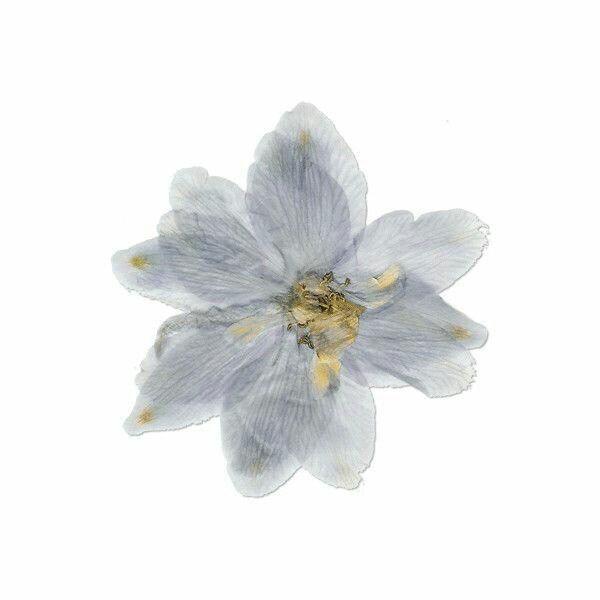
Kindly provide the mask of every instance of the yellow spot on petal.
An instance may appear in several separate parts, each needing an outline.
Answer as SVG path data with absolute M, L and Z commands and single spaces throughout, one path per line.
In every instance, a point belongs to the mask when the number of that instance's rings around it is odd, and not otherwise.
M 263 457 L 257 457 L 251 464 L 249 470 L 250 473 L 254 478 L 260 475 L 265 471 L 266 463 Z
M 336 375 L 339 375 L 341 368 L 341 363 L 339 359 L 335 355 L 329 354 L 322 352 L 317 352 L 317 358 L 319 363 L 328 366 L 331 371 Z
M 304 147 L 308 145 L 311 141 L 311 137 L 310 133 L 306 130 L 301 130 L 298 137 L 299 144 Z
M 151 264 L 147 257 L 140 255 L 136 255 L 129 258 L 129 263 L 132 267 L 143 270 L 147 268 Z
M 377 277 L 373 278 L 375 282 L 376 287 L 383 290 L 391 286 L 396 283 L 400 275 L 401 271 L 400 265 L 396 264 L 393 264 L 386 269 L 382 274 Z
M 451 328 L 450 333 L 453 338 L 457 340 L 461 340 L 469 338 L 471 334 L 468 330 L 460 326 L 455 326 Z
M 140 412 L 137 418 L 138 425 L 143 425 L 153 421 L 155 417 L 154 412 L 151 408 L 146 408 Z
M 247 317 L 235 323 L 228 328 L 229 334 L 235 338 L 239 339 L 246 343 L 252 342 L 258 335 L 264 331 L 268 323 L 267 318 L 255 317 Z
M 341 368 L 341 361 L 334 355 L 322 352 L 317 354 L 313 374 L 313 378 L 315 386 L 320 393 L 325 392 L 328 388 L 333 379 L 337 378 L 339 376 Z
M 326 391 L 329 386 L 331 372 L 328 366 L 322 363 L 318 362 L 315 365 L 313 375 L 314 384 L 317 390 L 322 393 L 322 392 Z

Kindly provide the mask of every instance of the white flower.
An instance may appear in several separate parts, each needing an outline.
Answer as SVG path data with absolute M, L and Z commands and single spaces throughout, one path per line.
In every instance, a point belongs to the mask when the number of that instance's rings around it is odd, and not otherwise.
M 160 220 L 158 237 L 115 254 L 112 267 L 124 287 L 187 312 L 164 322 L 138 376 L 139 397 L 124 426 L 129 434 L 180 428 L 220 415 L 223 447 L 232 481 L 241 493 L 258 497 L 277 489 L 301 466 L 329 485 L 356 488 L 374 453 L 375 411 L 370 387 L 412 385 L 429 396 L 448 396 L 465 390 L 474 379 L 474 362 L 469 350 L 482 346 L 486 339 L 486 329 L 446 304 L 438 294 L 467 272 L 479 258 L 486 243 L 487 228 L 475 215 L 459 209 L 425 214 L 416 220 L 406 211 L 392 212 L 366 226 L 366 182 L 350 149 L 327 118 L 310 104 L 301 104 L 282 117 L 275 131 L 263 137 L 249 172 L 247 193 L 229 181 L 208 175 L 201 167 L 177 172 L 169 194 L 173 210 Z

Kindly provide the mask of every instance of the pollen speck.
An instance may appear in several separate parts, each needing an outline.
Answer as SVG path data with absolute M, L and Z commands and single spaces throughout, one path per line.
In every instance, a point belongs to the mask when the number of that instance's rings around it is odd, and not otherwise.
M 143 270 L 147 268 L 151 264 L 147 257 L 140 255 L 136 255 L 129 258 L 129 263 L 132 267 Z
M 148 423 L 155 419 L 154 411 L 150 408 L 146 408 L 140 412 L 137 418 L 138 425 L 143 425 Z
M 468 330 L 460 326 L 455 326 L 451 328 L 450 333 L 454 339 L 460 340 L 469 338 L 471 334 Z
M 299 134 L 298 140 L 300 145 L 304 147 L 308 145 L 311 141 L 311 137 L 310 133 L 306 130 L 301 130 Z

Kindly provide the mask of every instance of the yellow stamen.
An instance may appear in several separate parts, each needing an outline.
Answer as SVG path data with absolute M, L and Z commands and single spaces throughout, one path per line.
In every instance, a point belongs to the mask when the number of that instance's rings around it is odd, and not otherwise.
M 304 280 L 296 283 L 293 288 L 289 306 L 292 328 L 296 325 L 302 333 L 298 338 L 298 343 L 306 345 L 317 352 L 313 370 L 313 382 L 318 392 L 324 392 L 339 375 L 341 367 L 340 356 L 344 349 L 354 342 L 358 334 L 359 319 L 365 308 L 346 299 L 333 282 L 333 273 L 327 273 L 321 277 L 316 274 L 307 275 Z

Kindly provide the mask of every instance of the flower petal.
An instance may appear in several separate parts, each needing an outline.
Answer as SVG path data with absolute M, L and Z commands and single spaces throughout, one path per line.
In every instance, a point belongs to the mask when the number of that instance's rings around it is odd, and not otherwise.
M 398 265 L 406 275 L 407 287 L 413 281 L 428 285 L 435 292 L 439 292 L 451 285 L 471 268 L 481 255 L 487 243 L 487 227 L 473 214 L 463 210 L 455 209 L 424 214 L 415 221 L 410 213 L 405 211 L 396 211 L 385 215 L 368 225 L 356 255 L 357 269 L 361 272 L 367 271 L 373 273 L 381 272 L 393 265 Z M 353 268 L 352 257 L 344 265 L 349 271 Z
M 196 296 L 218 306 L 247 303 L 258 299 L 270 297 L 287 290 L 281 275 L 276 272 L 275 266 L 259 248 L 255 238 L 241 222 L 231 215 L 201 215 L 195 212 L 177 210 L 170 213 L 170 219 L 161 222 L 160 246 L 167 258 L 171 274 Z
M 349 378 L 360 385 L 371 388 L 401 388 L 410 385 L 387 371 L 382 370 L 380 361 L 373 362 L 371 353 L 366 351 L 363 345 L 359 345 L 358 348 L 351 348 L 345 351 L 342 357 L 343 367 L 344 371 Z
M 332 398 L 334 411 L 313 452 L 302 464 L 313 476 L 331 485 L 348 489 L 356 488 L 361 480 L 360 473 L 369 466 L 374 452 L 375 438 L 375 408 L 371 392 L 368 387 L 358 384 L 341 374 L 339 387 L 335 392 L 335 399 Z
M 399 301 L 406 305 L 412 310 L 430 322 L 445 330 L 452 338 L 468 349 L 474 349 L 482 347 L 487 341 L 488 333 L 486 328 L 452 307 L 436 294 L 431 294 L 417 297 L 413 294 L 408 294 Z
M 406 275 L 398 264 L 391 263 L 385 270 L 381 271 L 374 270 L 370 272 L 357 272 L 355 269 L 352 274 L 353 278 L 348 280 L 348 285 L 340 289 L 351 300 L 365 307 L 374 309 L 379 308 L 391 302 L 396 298 L 404 294 L 406 282 Z
M 301 464 L 314 475 L 332 485 L 349 488 L 356 487 L 360 480 L 359 473 L 368 466 L 374 449 L 374 407 L 370 391 L 343 376 L 338 380 L 333 371 L 328 376 L 329 384 L 325 390 L 318 372 L 319 363 L 314 352 L 296 342 L 296 337 L 284 331 L 279 340 L 274 340 L 271 348 L 256 354 L 256 360 L 248 362 L 235 373 L 235 381 L 225 401 L 221 418 L 223 447 L 230 475 L 237 489 L 245 495 L 258 496 L 271 492 L 287 480 Z
M 257 160 L 250 168 L 248 178 L 247 204 L 253 226 L 259 238 L 276 247 L 269 252 L 274 255 L 278 252 L 282 254 L 288 272 L 294 278 L 300 273 L 310 271 L 325 272 L 333 268 L 351 245 L 352 239 L 349 208 L 343 189 L 318 165 L 309 160 L 307 147 L 274 131 L 264 137 L 257 152 Z
M 224 403 L 221 419 L 223 447 L 231 477 L 237 489 L 245 495 L 261 495 L 272 491 L 287 479 L 315 451 L 335 412 L 336 390 L 337 384 L 332 376 L 325 387 L 316 375 L 315 353 L 306 346 L 297 344 L 295 335 L 282 331 L 280 339 L 264 352 L 256 355 L 256 360 L 247 363 L 236 372 L 232 389 Z
M 256 342 L 242 345 L 234 343 L 226 333 L 233 319 L 240 316 L 239 311 L 234 311 L 231 315 L 226 311 L 212 311 L 201 313 L 190 313 L 172 318 L 161 327 L 155 344 L 143 362 L 141 372 L 136 381 L 141 390 L 133 410 L 124 425 L 127 432 L 134 435 L 149 431 L 175 429 L 202 422 L 219 414 L 223 400 L 229 386 L 233 372 L 251 356 L 256 344 L 260 344 L 272 334 L 272 330 L 265 331 Z M 246 315 L 253 309 L 246 309 Z
M 221 417 L 221 425 L 223 450 L 228 462 L 228 472 L 237 490 L 243 495 L 257 497 L 266 495 L 274 491 L 290 479 L 300 466 L 299 462 L 281 445 L 269 445 L 254 436 L 252 430 L 248 429 L 243 416 L 237 413 L 232 413 Z
M 126 288 L 184 310 L 201 310 L 211 305 L 224 306 L 247 303 L 274 295 L 285 289 L 281 276 L 275 272 L 272 261 L 268 264 L 265 256 L 259 249 L 255 239 L 245 226 L 231 214 L 203 215 L 193 212 L 179 210 L 170 212 L 161 222 L 161 236 L 115 254 L 113 258 L 113 269 L 118 279 Z
M 300 464 L 293 454 L 288 441 L 288 432 L 292 423 L 291 418 L 285 418 L 285 409 L 296 408 L 297 404 L 307 401 L 308 379 L 308 350 L 299 346 L 291 335 L 282 335 L 260 353 L 255 353 L 254 359 L 236 372 L 232 389 L 224 403 L 221 421 L 223 451 L 228 463 L 228 470 L 236 489 L 246 496 L 261 496 L 271 492 L 281 485 L 296 471 Z
M 222 178 L 208 175 L 207 171 L 199 166 L 180 170 L 176 173 L 172 182 L 170 192 L 170 202 L 173 209 L 194 212 L 203 215 L 219 215 L 226 213 L 235 217 L 251 230 L 249 216 L 246 208 L 244 191 L 232 182 Z
M 198 192 L 203 189 L 209 176 L 208 171 L 201 167 L 192 167 L 178 170 L 172 181 L 170 191 L 170 199 L 172 207 L 176 209 L 182 209 L 191 204 L 196 204 Z
M 395 386 L 395 380 L 400 385 L 407 383 L 432 397 L 453 395 L 468 388 L 475 376 L 474 362 L 469 352 L 445 330 L 397 301 L 379 310 L 365 312 L 360 322 L 358 339 L 342 356 L 342 363 L 348 358 L 356 363 L 370 385 L 375 386 L 374 375 L 379 383 Z
M 284 114 L 278 124 L 275 131 L 294 143 L 304 148 L 307 159 L 326 173 L 339 185 L 347 199 L 352 237 L 360 233 L 365 226 L 367 209 L 366 203 L 367 183 L 354 155 L 331 121 L 313 105 L 306 103 L 300 103 L 291 111 Z M 259 147 L 257 151 L 257 160 L 269 146 L 268 138 L 264 139 L 265 148 Z
M 136 245 L 128 249 L 116 252 L 112 258 L 112 265 L 113 271 L 118 280 L 126 289 L 133 291 L 151 299 L 158 300 L 181 310 L 188 310 L 192 309 L 201 310 L 209 307 L 210 303 L 199 297 L 180 280 L 171 266 L 172 258 L 161 248 L 158 237 Z
M 162 218 L 159 227 L 160 238 L 148 241 L 117 253 L 113 258 L 113 268 L 118 279 L 126 288 L 184 310 L 202 310 L 212 305 L 227 306 L 237 303 L 246 303 L 281 290 L 283 261 L 280 256 L 268 256 L 261 252 L 254 236 L 245 204 L 245 193 L 233 183 L 221 178 L 209 176 L 205 169 L 196 167 L 177 171 L 171 186 L 170 199 L 174 210 Z

